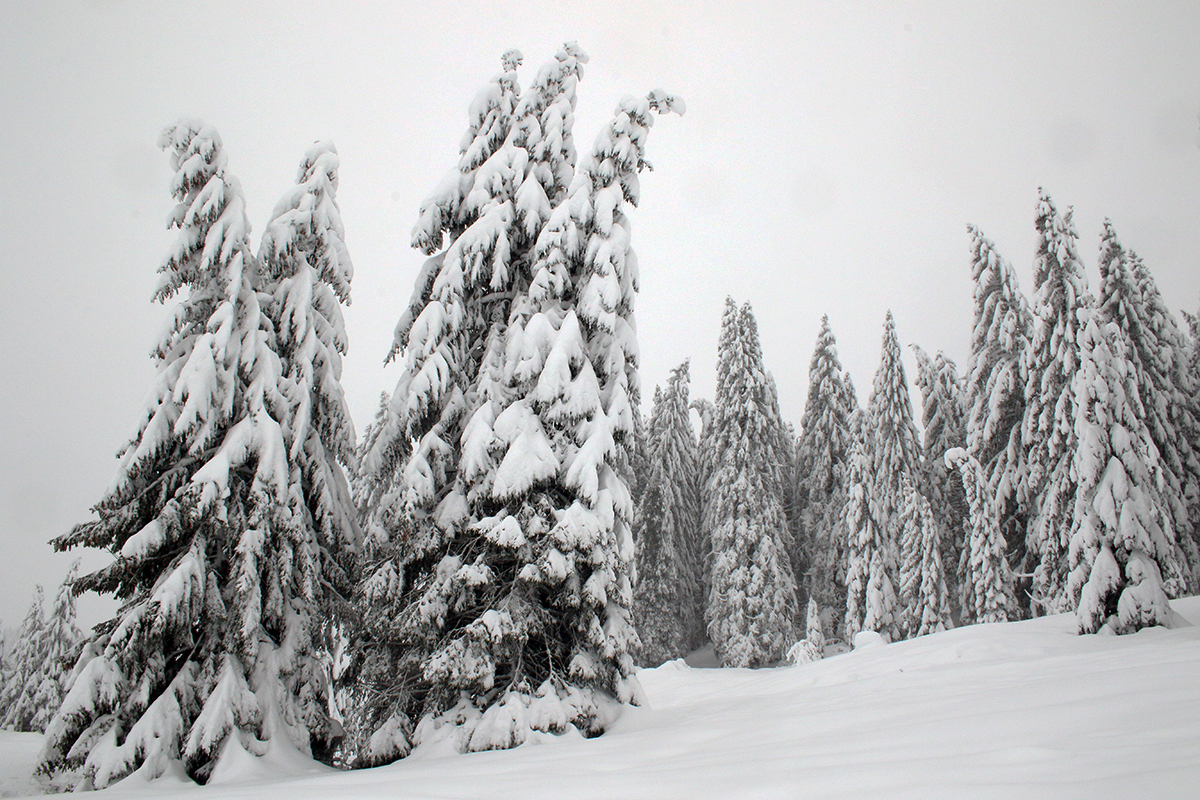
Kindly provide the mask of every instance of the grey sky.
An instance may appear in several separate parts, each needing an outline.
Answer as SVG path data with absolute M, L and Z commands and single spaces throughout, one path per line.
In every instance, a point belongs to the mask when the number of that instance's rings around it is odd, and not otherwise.
M 584 153 L 620 97 L 661 86 L 686 98 L 688 114 L 660 120 L 651 134 L 641 207 L 632 218 L 642 277 L 638 314 L 645 395 L 682 359 L 692 358 L 693 394 L 712 397 L 718 323 L 725 295 L 753 303 L 786 418 L 798 424 L 803 409 L 807 367 L 822 313 L 829 313 L 842 356 L 864 401 L 876 366 L 885 311 L 892 307 L 902 342 L 944 351 L 965 366 L 971 314 L 967 222 L 978 224 L 1015 266 L 1029 293 L 1037 186 L 1045 186 L 1062 209 L 1072 204 L 1093 286 L 1100 222 L 1111 216 L 1123 242 L 1143 255 L 1173 309 L 1198 309 L 1200 245 L 1200 3 L 1171 3 L 575 3 L 141 3 L 7 2 L 0 14 L 0 542 L 0 619 L 18 623 L 36 583 L 57 584 L 71 559 L 50 554 L 44 542 L 85 518 L 114 475 L 115 453 L 132 433 L 154 370 L 147 354 L 167 311 L 149 301 L 170 236 L 167 158 L 153 146 L 159 130 L 182 115 L 198 116 L 218 127 L 247 197 L 256 237 L 310 142 L 333 138 L 342 157 L 340 201 L 356 273 L 348 323 L 352 346 L 343 381 L 360 431 L 397 374 L 380 366 L 422 258 L 407 245 L 418 203 L 454 163 L 470 100 L 511 46 L 525 52 L 524 80 L 567 39 L 576 39 L 591 56 L 579 93 L 575 140 Z

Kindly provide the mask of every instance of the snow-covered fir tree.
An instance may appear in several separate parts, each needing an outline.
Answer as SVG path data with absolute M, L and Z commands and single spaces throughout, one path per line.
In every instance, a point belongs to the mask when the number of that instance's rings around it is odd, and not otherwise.
M 868 407 L 862 418 L 862 428 L 855 443 L 862 463 L 856 465 L 852 457 L 847 480 L 848 495 L 844 518 L 848 543 L 846 575 L 847 593 L 846 633 L 848 642 L 860 630 L 874 630 L 893 642 L 902 636 L 902 608 L 898 606 L 900 555 L 900 513 L 905 501 L 904 480 L 915 481 L 920 467 L 920 447 L 893 317 L 889 310 L 885 322 L 880 365 L 875 375 Z
M 97 517 L 53 542 L 57 548 L 101 547 L 114 555 L 112 564 L 76 580 L 76 589 L 114 594 L 123 607 L 88 640 L 71 688 L 47 729 L 40 769 L 57 785 L 104 787 L 136 770 L 152 778 L 175 768 L 202 782 L 238 751 L 261 755 L 269 749 L 320 747 L 329 734 L 327 657 L 317 636 L 327 576 L 310 514 L 326 513 L 319 491 L 292 454 L 305 447 L 297 416 L 296 374 L 280 360 L 271 274 L 251 252 L 244 200 L 216 130 L 200 122 L 187 119 L 163 131 L 159 144 L 170 153 L 177 204 L 169 222 L 180 234 L 163 267 L 155 298 L 161 302 L 186 291 L 153 353 L 158 373 L 136 435 L 123 451 L 117 478 L 95 509 Z M 302 330 L 303 303 L 292 303 L 292 333 Z M 309 426 L 318 430 L 331 422 L 309 409 Z M 321 252 L 296 237 L 294 254 Z M 339 394 L 327 385 L 312 390 L 323 397 Z M 349 511 L 328 511 L 345 520 Z
M 1060 216 L 1049 196 L 1040 191 L 1036 225 L 1040 240 L 1035 261 L 1034 332 L 1023 363 L 1026 379 L 1025 406 L 1021 435 L 1028 461 L 1026 483 L 1023 493 L 1029 513 L 1025 566 L 1033 568 L 1032 609 L 1036 615 L 1070 610 L 1071 604 L 1066 592 L 1067 556 L 1077 484 L 1073 465 L 1078 444 L 1076 422 L 1079 404 L 1075 395 L 1075 376 L 1080 364 L 1080 311 L 1094 304 L 1088 292 L 1085 273 L 1076 249 L 1077 235 L 1069 213 Z
M 852 422 L 851 448 L 848 455 L 846 479 L 846 498 L 840 530 L 846 536 L 846 607 L 843 628 L 845 642 L 852 642 L 856 634 L 864 630 L 876 631 L 892 641 L 900 638 L 900 617 L 902 609 L 898 607 L 896 584 L 898 577 L 898 551 L 881 521 L 880 506 L 873 492 L 872 463 L 869 453 L 870 441 L 870 411 L 865 410 L 857 412 Z
M 991 491 L 984 470 L 976 459 L 965 449 L 952 449 L 944 455 L 945 464 L 960 471 L 968 508 L 965 524 L 965 544 L 960 562 L 959 613 L 963 624 L 1010 621 L 1016 618 L 1018 612 L 1014 597 L 1013 578 L 1006 556 L 1006 547 L 996 509 L 996 499 Z
M 949 595 L 942 558 L 941 536 L 942 528 L 936 521 L 929 502 L 917 489 L 913 481 L 904 475 L 901 482 L 904 503 L 900 511 L 898 523 L 901 550 L 900 585 L 899 599 L 902 607 L 902 628 L 907 639 L 951 628 Z
M 77 575 L 79 562 L 75 561 L 72 565 L 59 588 L 53 605 L 43 627 L 41 644 L 36 648 L 42 660 L 37 666 L 39 673 L 35 679 L 36 689 L 33 694 L 33 706 L 35 710 L 30 730 L 44 731 L 54 713 L 60 706 L 67 689 L 71 672 L 79 653 L 83 635 L 76 622 L 76 600 L 72 585 Z
M 839 361 L 835 339 L 826 316 L 822 316 L 822 325 L 810 364 L 808 392 L 797 449 L 797 502 L 800 518 L 800 538 L 805 547 L 808 570 L 806 578 L 808 596 L 840 617 L 845 610 L 845 586 L 844 582 L 845 540 L 837 532 L 845 496 L 844 482 L 851 437 L 850 424 L 858 403 L 853 388 Z
M 1145 422 L 1146 413 L 1138 392 L 1137 371 L 1131 358 L 1132 348 L 1123 330 L 1114 322 L 1105 322 L 1105 310 L 1084 309 L 1080 339 L 1081 366 L 1075 377 L 1075 391 L 1080 407 L 1076 425 L 1077 447 L 1073 467 L 1079 482 L 1072 521 L 1069 555 L 1070 571 L 1065 591 L 1076 609 L 1080 633 L 1094 633 L 1106 626 L 1118 633 L 1129 633 L 1151 625 L 1169 625 L 1172 617 L 1167 591 L 1180 589 L 1182 581 L 1176 557 L 1170 510 L 1163 495 L 1166 484 L 1159 454 Z
M 980 466 L 986 491 L 995 498 L 991 505 L 997 516 L 1001 536 L 1011 549 L 1016 563 L 1024 561 L 1027 516 L 1022 510 L 1026 463 L 1021 424 L 1025 407 L 1025 384 L 1022 372 L 1025 355 L 1032 333 L 1032 314 L 1011 266 L 996 250 L 994 244 L 975 226 L 967 226 L 972 240 L 972 275 L 974 282 L 974 321 L 965 387 L 967 450 Z
M 918 363 L 918 385 L 922 395 L 924 428 L 921 490 L 928 499 L 936 521 L 941 529 L 938 534 L 941 550 L 941 563 L 946 566 L 945 578 L 953 598 L 958 588 L 957 567 L 963 547 L 963 524 L 967 511 L 961 476 L 957 471 L 946 466 L 944 456 L 948 450 L 965 447 L 964 395 L 955 363 L 941 351 L 933 360 L 915 343 L 913 347 Z
M 641 642 L 641 664 L 651 667 L 681 656 L 698 646 L 703 639 L 702 554 L 696 436 L 690 422 L 688 397 L 689 365 L 686 361 L 673 371 L 664 392 L 657 392 L 649 429 L 647 484 L 639 499 L 635 532 L 637 555 L 637 580 L 635 584 L 633 617 Z
M 753 667 L 781 659 L 795 639 L 796 587 L 786 545 L 788 526 L 784 511 L 784 482 L 790 444 L 780 417 L 774 384 L 764 367 L 756 323 L 748 303 L 740 309 L 727 298 L 718 350 L 717 384 L 713 426 L 714 434 L 713 470 L 704 492 L 712 553 L 711 580 L 706 617 L 708 632 L 723 666 Z
M 638 391 L 633 311 L 638 276 L 625 209 L 636 202 L 651 112 L 683 111 L 681 103 L 660 91 L 623 101 L 577 171 L 572 133 L 576 86 L 586 55 L 567 44 L 522 93 L 516 78 L 519 53 L 506 53 L 504 70 L 474 101 L 458 164 L 422 208 L 412 241 L 430 256 L 397 328 L 394 349 L 404 367 L 385 420 L 363 467 L 373 481 L 394 482 L 395 490 L 380 498 L 371 529 L 383 532 L 394 546 L 367 566 L 359 594 L 366 638 L 349 676 L 372 692 L 360 762 L 377 763 L 403 756 L 416 744 L 449 738 L 460 751 L 515 747 L 535 731 L 561 732 L 571 725 L 591 735 L 606 728 L 613 704 L 637 701 L 640 691 L 633 673 L 631 497 L 620 470 L 632 438 Z
M 822 621 L 817 603 L 814 599 L 810 597 L 807 604 L 806 637 L 792 646 L 787 655 L 787 659 L 793 664 L 804 664 L 822 660 L 825 643 Z
M 4 677 L 4 685 L 0 689 L 0 728 L 22 732 L 43 731 L 34 723 L 40 712 L 35 700 L 40 684 L 46 658 L 45 647 L 46 641 L 44 633 L 46 629 L 44 588 L 40 585 L 36 585 L 32 602 L 17 632 L 17 638 Z
M 1198 431 L 1196 389 L 1191 378 L 1187 338 L 1165 304 L 1147 267 L 1135 254 L 1123 248 L 1110 221 L 1105 220 L 1100 250 L 1101 291 L 1099 301 L 1103 321 L 1114 323 L 1124 335 L 1146 423 L 1158 453 L 1165 483 L 1163 500 L 1169 505 L 1180 565 L 1184 570 L 1190 592 L 1200 590 L 1200 557 L 1195 536 L 1196 499 L 1200 493 L 1196 441 Z

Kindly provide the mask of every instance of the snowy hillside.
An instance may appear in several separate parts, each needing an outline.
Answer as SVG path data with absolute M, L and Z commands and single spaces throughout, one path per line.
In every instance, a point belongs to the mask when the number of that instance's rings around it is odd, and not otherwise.
M 677 662 L 640 673 L 650 706 L 627 711 L 609 733 L 593 741 L 570 735 L 510 751 L 457 755 L 426 751 L 387 767 L 341 774 L 308 764 L 247 764 L 204 789 L 167 778 L 148 785 L 134 777 L 97 797 L 309 798 L 612 798 L 955 797 L 1194 797 L 1200 782 L 1200 627 L 1156 628 L 1123 637 L 1074 635 L 1074 616 L 1057 616 L 1025 622 L 972 626 L 832 657 L 811 665 L 762 670 L 691 669 Z M 20 770 L 29 768 L 37 736 L 6 733 L 0 740 L 0 790 L 9 795 L 31 786 Z M 1200 597 L 1173 604 L 1189 622 L 1200 626 Z

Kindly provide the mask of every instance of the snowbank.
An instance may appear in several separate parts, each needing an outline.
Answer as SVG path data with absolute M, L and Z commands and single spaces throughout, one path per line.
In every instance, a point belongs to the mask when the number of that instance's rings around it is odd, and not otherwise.
M 321 800 L 328 798 L 687 798 L 959 798 L 1158 797 L 1195 795 L 1200 775 L 1200 627 L 1158 628 L 1123 637 L 1075 635 L 1074 617 L 1060 616 L 1024 622 L 971 626 L 910 641 L 854 651 L 807 665 L 763 670 L 694 669 L 679 661 L 639 673 L 650 706 L 629 710 L 606 735 L 589 741 L 577 736 L 550 739 L 509 751 L 456 756 L 427 752 L 386 767 L 349 773 L 270 774 L 268 769 L 247 770 L 246 779 L 203 788 L 164 783 L 118 786 L 101 794 L 115 798 L 194 794 L 198 797 Z M 3 787 L 12 785 L 12 771 L 30 759 L 21 748 L 37 738 L 0 738 Z M 1182 617 L 1200 626 L 1200 597 L 1174 603 Z

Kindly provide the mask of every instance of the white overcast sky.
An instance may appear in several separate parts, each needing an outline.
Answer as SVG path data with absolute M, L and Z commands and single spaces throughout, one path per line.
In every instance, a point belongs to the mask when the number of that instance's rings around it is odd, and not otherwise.
M 343 379 L 360 432 L 398 376 L 381 363 L 423 257 L 407 246 L 418 205 L 454 163 L 470 100 L 512 46 L 525 52 L 524 80 L 567 39 L 575 39 L 592 56 L 580 88 L 575 138 L 582 155 L 621 97 L 661 86 L 687 99 L 687 116 L 660 119 L 650 135 L 641 206 L 631 214 L 643 285 L 637 308 L 645 396 L 683 359 L 692 359 L 693 394 L 712 398 L 718 323 L 726 294 L 753 304 L 786 419 L 798 425 L 806 391 L 807 368 L 822 314 L 827 312 L 862 401 L 877 366 L 884 313 L 893 309 L 900 338 L 965 364 L 972 313 L 966 223 L 977 223 L 1016 267 L 1024 290 L 1030 293 L 1037 188 L 1043 185 L 1062 209 L 1072 206 L 1093 285 L 1099 231 L 1106 215 L 1152 269 L 1171 308 L 1197 311 L 1200 294 L 1200 2 L 956 2 L 932 3 L 690 2 L 327 3 L 103 2 L 10 0 L 0 5 L 0 575 L 0 619 L 19 623 L 36 581 L 53 591 L 71 558 L 51 555 L 45 541 L 85 519 L 115 474 L 114 453 L 131 437 L 154 370 L 147 353 L 168 311 L 149 301 L 170 240 L 167 157 L 154 146 L 160 128 L 187 114 L 216 125 L 247 197 L 255 239 L 311 141 L 334 139 L 342 159 L 339 199 L 356 272 L 347 320 L 352 345 Z M 90 625 L 102 611 L 94 602 L 83 610 Z

